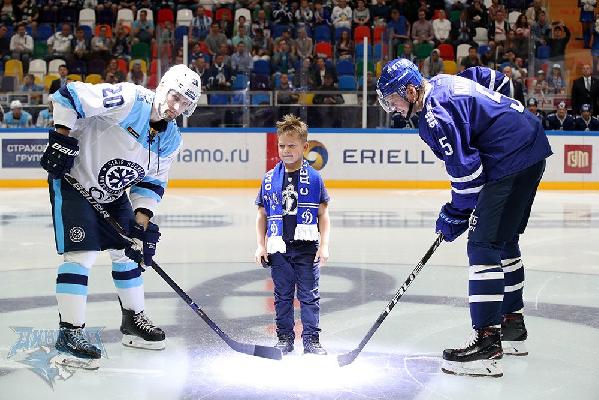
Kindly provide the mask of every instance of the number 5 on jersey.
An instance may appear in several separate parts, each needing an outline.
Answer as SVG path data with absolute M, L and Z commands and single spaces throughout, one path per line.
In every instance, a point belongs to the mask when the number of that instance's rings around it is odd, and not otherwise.
M 446 142 L 447 138 L 446 136 L 445 136 L 441 138 L 440 137 L 439 142 L 444 149 L 444 153 L 448 156 L 451 156 L 454 152 L 452 147 L 450 143 Z

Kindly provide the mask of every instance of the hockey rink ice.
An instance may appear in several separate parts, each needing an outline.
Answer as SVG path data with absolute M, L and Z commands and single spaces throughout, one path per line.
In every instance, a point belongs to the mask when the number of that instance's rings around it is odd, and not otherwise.
M 167 349 L 161 352 L 126 348 L 120 344 L 120 312 L 107 255 L 102 255 L 90 275 L 86 326 L 101 337 L 103 356 L 99 371 L 59 369 L 53 363 L 53 339 L 58 323 L 55 290 L 56 269 L 62 259 L 55 254 L 50 206 L 46 189 L 1 189 L 0 194 L 0 399 L 162 399 L 400 399 L 404 400 L 443 399 L 544 399 L 599 400 L 599 192 L 542 191 L 538 194 L 528 229 L 521 241 L 526 278 L 524 291 L 529 357 L 503 357 L 503 378 L 475 378 L 446 375 L 440 371 L 442 349 L 461 344 L 470 333 L 467 294 L 466 235 L 452 243 L 442 244 L 353 364 L 338 368 L 335 355 L 354 349 L 434 240 L 434 223 L 441 205 L 450 199 L 447 190 L 361 190 L 331 189 L 330 215 L 332 223 L 329 264 L 321 269 L 321 343 L 330 352 L 328 357 L 304 356 L 300 338 L 296 339 L 295 351 L 281 361 L 266 360 L 234 352 L 197 316 L 154 271 L 145 271 L 146 310 L 151 319 L 167 333 Z M 274 312 L 269 271 L 253 264 L 256 189 L 168 189 L 156 217 L 163 234 L 155 260 L 227 334 L 238 341 L 274 346 Z

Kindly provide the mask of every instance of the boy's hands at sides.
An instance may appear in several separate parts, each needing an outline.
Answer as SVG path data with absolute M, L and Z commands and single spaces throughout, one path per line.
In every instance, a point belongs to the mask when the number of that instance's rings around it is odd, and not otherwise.
M 265 268 L 269 267 L 269 263 L 267 250 L 266 250 L 265 246 L 259 244 L 255 252 L 255 260 L 256 264 Z
M 328 245 L 320 245 L 320 246 L 315 256 L 314 261 L 315 263 L 319 262 L 319 267 L 323 267 L 327 262 L 329 257 L 329 250 Z

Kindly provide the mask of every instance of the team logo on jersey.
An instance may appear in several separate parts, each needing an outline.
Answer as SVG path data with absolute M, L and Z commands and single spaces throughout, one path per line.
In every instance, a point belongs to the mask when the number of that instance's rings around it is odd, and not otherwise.
M 301 215 L 302 219 L 302 224 L 312 224 L 313 219 L 313 215 L 312 214 L 309 210 L 305 210 Z
M 298 198 L 298 194 L 295 190 L 293 184 L 289 184 L 282 193 L 283 215 L 296 215 L 297 213 Z
M 431 109 L 429 108 L 425 114 L 425 118 L 430 128 L 434 128 L 438 123 Z
M 113 159 L 104 164 L 100 170 L 98 177 L 98 181 L 101 187 L 107 192 L 113 194 L 119 194 L 128 187 L 142 180 L 145 175 L 144 169 L 138 164 L 131 161 L 120 159 Z
M 307 149 L 304 153 L 304 157 L 308 162 L 314 169 L 319 170 L 323 169 L 326 165 L 328 161 L 328 152 L 325 146 L 321 142 L 314 140 L 309 140 Z
M 80 227 L 72 227 L 69 232 L 69 238 L 71 242 L 77 243 L 82 242 L 85 238 L 86 235 L 84 229 Z

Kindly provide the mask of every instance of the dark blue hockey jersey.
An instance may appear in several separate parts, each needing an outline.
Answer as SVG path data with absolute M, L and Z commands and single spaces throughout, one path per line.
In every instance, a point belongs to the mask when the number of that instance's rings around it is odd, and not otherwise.
M 452 185 L 452 202 L 454 206 L 463 209 L 474 209 L 480 190 L 486 182 L 494 181 L 522 170 L 550 156 L 552 152 L 541 122 L 519 102 L 465 78 L 449 75 L 440 75 L 429 80 L 432 87 L 425 93 L 423 109 L 420 114 L 419 125 L 420 136 L 431 148 L 437 157 L 444 161 Z
M 552 113 L 547 116 L 546 121 L 546 129 L 551 130 L 566 130 L 568 131 L 575 130 L 575 122 L 574 117 L 568 114 L 566 116 L 563 120 L 559 119 L 556 113 Z
M 493 69 L 486 67 L 477 66 L 475 67 L 470 67 L 459 73 L 456 75 L 472 80 L 489 89 L 500 92 L 504 95 L 509 97 L 510 91 L 509 78 L 502 73 Z
M 599 131 L 599 120 L 591 115 L 590 120 L 586 121 L 581 117 L 583 116 L 578 116 L 575 120 L 575 130 L 580 131 Z

